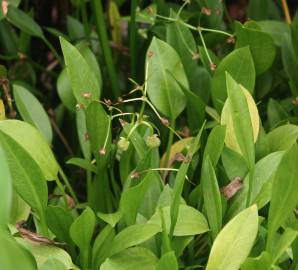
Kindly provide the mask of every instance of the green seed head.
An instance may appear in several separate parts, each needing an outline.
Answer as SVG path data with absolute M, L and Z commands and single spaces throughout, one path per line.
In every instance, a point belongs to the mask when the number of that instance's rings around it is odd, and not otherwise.
M 146 140 L 146 145 L 150 148 L 156 148 L 160 146 L 160 142 L 161 143 L 159 138 L 158 138 L 157 134 L 153 134 L 152 136 L 148 136 Z
M 127 151 L 128 147 L 129 147 L 130 143 L 126 138 L 122 137 L 121 136 L 117 144 L 118 149 L 122 151 Z

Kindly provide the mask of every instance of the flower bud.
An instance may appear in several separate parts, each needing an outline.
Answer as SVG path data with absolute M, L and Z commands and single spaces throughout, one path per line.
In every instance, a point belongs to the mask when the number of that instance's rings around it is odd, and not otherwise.
M 123 151 L 127 151 L 128 147 L 129 147 L 130 143 L 126 138 L 122 137 L 121 136 L 117 144 L 118 149 Z
M 146 145 L 150 148 L 156 148 L 160 146 L 160 142 L 161 143 L 159 138 L 158 138 L 157 134 L 153 134 L 152 136 L 148 136 L 146 140 Z

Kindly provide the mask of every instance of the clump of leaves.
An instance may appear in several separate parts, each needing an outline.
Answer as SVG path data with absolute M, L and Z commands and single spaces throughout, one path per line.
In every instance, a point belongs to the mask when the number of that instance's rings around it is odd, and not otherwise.
M 298 269 L 298 228 L 297 217 L 298 191 L 297 104 L 298 90 L 297 11 L 292 20 L 286 2 L 250 0 L 247 10 L 248 21 L 234 21 L 232 7 L 219 0 L 169 2 L 151 0 L 148 7 L 141 1 L 131 0 L 127 15 L 125 1 L 111 1 L 104 7 L 101 1 L 70 1 L 74 12 L 66 17 L 66 31 L 41 26 L 34 20 L 27 1 L 2 1 L 0 24 L 1 59 L 6 63 L 0 66 L 1 99 L 0 104 L 0 269 L 58 269 L 126 270 L 138 268 L 149 270 L 201 269 L 214 270 Z M 46 44 L 50 62 L 38 59 L 29 46 L 36 44 Z M 61 49 L 51 44 L 59 41 Z

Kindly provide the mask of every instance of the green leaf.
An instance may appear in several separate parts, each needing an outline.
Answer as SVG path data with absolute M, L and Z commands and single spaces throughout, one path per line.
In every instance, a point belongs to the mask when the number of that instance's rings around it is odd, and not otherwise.
M 56 179 L 59 167 L 59 166 L 49 146 L 46 141 L 43 137 L 34 127 L 27 123 L 17 120 L 7 120 L 3 121 L 0 121 L 0 131 L 1 131 L 10 137 L 26 150 L 39 166 L 47 180 L 52 180 Z
M 285 153 L 279 165 L 274 177 L 272 188 L 272 195 L 269 212 L 268 221 L 268 227 L 267 250 L 271 247 L 272 243 L 275 233 L 281 225 L 287 218 L 291 213 L 296 206 L 298 202 L 297 192 L 298 180 L 296 176 L 298 172 L 298 151 L 296 143 Z
M 11 213 L 9 223 L 14 225 L 18 222 L 23 220 L 27 220 L 30 214 L 31 210 L 30 206 L 21 198 L 15 190 L 14 189 L 12 196 L 12 200 Z
M 265 251 L 263 251 L 260 256 L 259 256 L 255 258 L 247 258 L 241 267 L 241 270 L 269 270 L 272 264 L 272 259 L 269 253 Z
M 94 73 L 86 60 L 82 55 L 77 48 L 61 37 L 60 36 L 60 41 L 68 74 L 70 79 L 73 92 L 77 102 L 86 106 L 93 100 L 99 99 L 101 93 L 101 89 L 97 79 Z
M 211 94 L 213 103 L 215 107 L 220 112 L 227 97 L 226 78 L 225 72 L 228 72 L 234 79 L 251 93 L 253 93 L 255 82 L 255 76 L 256 78 L 254 63 L 250 51 L 248 47 L 243 47 L 245 48 L 240 48 L 233 51 L 229 54 L 221 61 L 214 74 L 212 81 L 212 89 Z
M 209 156 L 212 166 L 214 167 L 216 166 L 219 159 L 224 146 L 224 144 L 226 133 L 226 128 L 227 127 L 218 125 L 219 126 L 214 127 L 210 133 L 204 150 L 204 154 L 203 159 L 204 159 L 208 156 Z
M 97 160 L 97 166 L 102 166 L 99 161 L 105 158 L 110 150 L 111 144 L 111 120 L 99 102 L 93 101 L 88 107 L 86 111 L 86 124 L 92 150 Z M 105 150 L 105 154 L 103 157 L 99 152 L 104 149 Z M 94 119 L 98 119 L 98 121 L 94 121 Z
M 258 206 L 254 205 L 244 210 L 227 223 L 223 229 L 220 232 L 214 242 L 211 249 L 207 265 L 205 270 L 214 270 L 221 269 L 238 270 L 249 254 L 251 249 L 253 245 L 257 234 L 258 228 L 258 216 L 257 207 Z
M 17 8 L 12 5 L 9 5 L 8 10 L 6 17 L 12 24 L 23 31 L 27 34 L 38 37 L 42 39 L 44 39 L 45 38 L 41 28 L 33 19 L 21 10 Z
M 179 209 L 179 213 L 177 221 L 173 235 L 176 236 L 185 236 L 201 234 L 206 232 L 209 230 L 207 221 L 203 215 L 196 209 L 189 206 L 180 204 Z M 163 214 L 167 231 L 169 234 L 171 224 L 170 207 L 171 206 L 167 206 L 162 208 L 163 210 Z M 159 225 L 161 229 L 161 218 L 158 210 L 151 218 L 147 223 Z
M 262 31 L 269 34 L 277 46 L 281 46 L 283 37 L 285 33 L 290 33 L 289 25 L 287 23 L 280 21 L 270 20 L 266 20 L 264 21 L 258 21 L 257 23 L 260 27 Z
M 44 213 L 47 203 L 48 193 L 46 181 L 40 169 L 37 164 L 23 148 L 11 138 L 0 130 L 0 138 L 1 144 L 6 154 L 7 159 L 13 182 L 14 188 L 18 193 L 38 214 L 43 226 L 43 233 L 47 235 L 47 229 L 45 221 L 45 213 Z
M 150 270 L 155 270 L 158 260 L 154 254 L 149 250 L 145 248 L 137 247 L 132 247 L 134 248 L 130 248 L 107 259 L 104 263 L 100 268 L 100 270 L 131 270 L 135 269 Z
M 115 236 L 115 232 L 113 227 L 109 225 L 105 226 L 107 227 L 104 227 L 95 239 L 92 251 L 92 269 L 97 270 L 104 261 L 108 256 L 110 251 L 110 248 L 113 242 L 113 240 Z
M 291 245 L 297 237 L 298 233 L 298 231 L 290 228 L 287 228 L 277 240 L 275 240 L 275 244 L 271 247 L 270 253 L 271 253 L 273 259 L 272 264 L 275 264 L 279 259 L 287 250 Z
M 159 261 L 156 267 L 156 270 L 178 270 L 178 266 L 177 259 L 174 252 L 172 251 L 173 252 L 169 252 L 163 255 Z
M 119 222 L 123 215 L 121 211 L 118 211 L 114 213 L 109 213 L 109 214 L 98 212 L 97 215 L 99 218 L 105 222 L 113 227 L 115 227 L 118 222 Z
M 176 81 L 172 79 L 172 76 L 188 90 L 188 83 L 180 58 L 174 49 L 166 43 L 154 37 L 147 52 L 146 69 L 146 86 L 149 97 L 155 107 L 166 116 L 173 120 L 184 110 L 186 103 L 186 99 L 182 90 Z
M 241 89 L 241 86 L 226 72 L 226 79 L 228 94 L 229 99 L 226 104 L 228 104 L 230 112 L 231 120 L 233 121 L 224 121 L 229 118 L 225 118 L 225 110 L 223 110 L 222 123 L 227 125 L 226 138 L 226 144 L 233 149 L 232 145 L 229 140 L 231 140 L 231 136 L 235 137 L 240 150 L 243 156 L 247 162 L 247 164 L 250 169 L 253 167 L 255 159 L 254 142 L 257 138 L 259 127 L 259 121 L 257 109 L 250 113 L 248 102 L 246 96 L 249 93 Z M 252 99 L 253 105 L 254 103 Z
M 75 112 L 76 100 L 72 91 L 71 82 L 68 75 L 67 70 L 66 68 L 62 70 L 58 77 L 57 82 L 57 86 L 56 84 L 58 95 L 62 102 L 68 110 Z
M 18 84 L 13 84 L 13 93 L 17 108 L 23 119 L 30 124 L 36 127 L 44 136 L 50 145 L 53 135 L 50 121 L 48 116 L 46 112 L 41 104 L 35 96 L 23 86 Z
M 87 207 L 83 212 L 72 224 L 69 232 L 72 239 L 75 244 L 79 247 L 81 255 L 80 254 L 81 263 L 83 267 L 84 268 L 88 268 L 90 251 L 89 253 L 90 244 L 93 234 L 96 223 L 96 220 L 95 215 L 91 208 Z
M 69 15 L 67 15 L 66 22 L 67 31 L 69 35 L 72 40 L 77 40 L 81 39 L 85 37 L 84 27 L 82 23 L 75 18 Z
M 2 229 L 6 229 L 10 218 L 12 206 L 12 198 L 13 194 L 12 187 L 12 183 L 11 172 L 10 174 L 8 163 L 4 150 L 0 143 L 0 180 L 1 178 L 0 185 L 0 230 Z
M 87 131 L 86 111 L 84 110 L 80 110 L 76 111 L 76 125 L 79 142 L 82 152 L 84 156 L 87 160 L 91 160 L 91 147 L 89 137 L 89 135 Z
M 213 239 L 214 239 L 221 229 L 222 225 L 222 208 L 221 197 L 219 188 L 215 172 L 211 161 L 209 155 L 204 159 L 202 170 L 201 181 L 203 197 L 204 197 L 204 204 Z
M 20 269 L 20 265 L 22 269 L 23 270 L 36 270 L 38 269 L 36 263 L 32 254 L 16 242 L 14 238 L 6 231 L 0 229 L 0 252 L 1 256 L 0 265 L 0 269 L 8 269 L 6 270 Z
M 276 52 L 274 43 L 270 35 L 266 33 L 256 29 L 252 29 L 241 25 L 240 23 L 236 23 L 236 36 L 237 34 L 236 48 L 240 48 L 242 47 L 249 46 L 253 59 L 255 66 L 256 74 L 259 75 L 263 73 L 270 68 L 274 61 Z
M 50 256 L 43 265 L 42 264 L 41 270 L 67 270 L 67 269 L 63 263 L 51 256 Z
M 17 242 L 33 254 L 39 268 L 47 261 L 50 256 L 55 259 L 59 261 L 63 264 L 66 269 L 74 269 L 74 265 L 69 254 L 64 250 L 55 246 L 45 245 L 37 245 L 29 240 L 21 238 L 17 237 L 19 238 L 16 238 Z
M 298 127 L 297 125 L 289 124 L 285 124 L 287 125 L 280 126 L 274 129 L 270 132 L 267 135 L 267 140 L 269 144 L 270 150 L 272 152 L 284 150 L 287 150 L 292 147 L 292 146 L 296 141 L 298 137 Z
M 124 229 L 118 234 L 115 237 L 113 241 L 112 245 L 110 249 L 109 256 L 111 256 L 121 251 L 130 247 L 138 245 L 144 242 L 152 237 L 161 231 L 160 227 L 154 224 L 136 224 L 128 227 Z
M 69 159 L 66 163 L 67 164 L 69 164 L 77 166 L 84 169 L 88 171 L 90 171 L 94 173 L 97 173 L 97 169 L 96 166 L 91 163 L 88 160 L 80 158 L 73 158 Z
M 56 236 L 59 241 L 69 243 L 67 244 L 72 244 L 72 241 L 70 237 L 69 231 L 70 227 L 74 220 L 74 219 L 71 213 L 65 209 L 59 206 L 49 205 L 46 209 L 46 218 L 49 228 Z
M 120 203 L 120 208 L 124 216 L 127 225 L 131 225 L 135 223 L 136 218 L 139 207 L 140 208 L 142 201 L 144 198 L 148 190 L 152 183 L 152 178 L 156 178 L 156 172 L 149 172 L 139 184 L 135 186 L 129 188 L 124 191 L 121 196 Z

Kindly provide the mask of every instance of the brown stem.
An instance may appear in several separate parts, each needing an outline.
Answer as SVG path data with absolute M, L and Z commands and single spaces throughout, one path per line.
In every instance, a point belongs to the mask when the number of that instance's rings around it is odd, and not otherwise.
M 284 11 L 286 22 L 289 24 L 291 24 L 292 21 L 291 18 L 287 2 L 287 0 L 281 0 L 283 9 Z

